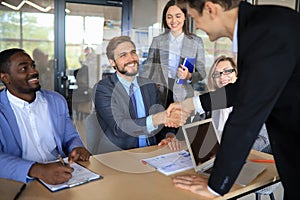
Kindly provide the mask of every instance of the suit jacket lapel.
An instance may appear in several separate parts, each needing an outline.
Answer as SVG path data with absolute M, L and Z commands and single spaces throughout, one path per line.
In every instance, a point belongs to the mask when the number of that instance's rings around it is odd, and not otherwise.
M 18 145 L 20 149 L 22 149 L 22 145 L 20 133 L 17 123 L 16 118 L 14 115 L 14 113 L 11 107 L 7 96 L 6 91 L 2 91 L 1 94 L 1 99 L 2 105 L 0 105 L 2 107 L 1 110 L 3 113 L 3 114 L 7 120 L 8 123 L 11 129 L 15 134 L 13 134 L 15 139 L 16 139 Z
M 154 94 L 149 94 L 151 93 L 147 91 L 147 85 L 144 84 L 142 80 L 138 77 L 137 78 L 137 79 L 140 89 L 142 96 L 145 109 L 146 116 L 148 116 L 149 112 L 148 113 L 150 106 L 151 108 L 150 101 L 151 97 L 148 95 L 152 95 Z
M 166 84 L 168 84 L 168 69 L 169 51 L 169 34 L 167 33 L 163 35 L 162 36 L 160 41 L 159 50 L 160 54 L 160 58 L 161 66 L 164 78 L 166 80 Z

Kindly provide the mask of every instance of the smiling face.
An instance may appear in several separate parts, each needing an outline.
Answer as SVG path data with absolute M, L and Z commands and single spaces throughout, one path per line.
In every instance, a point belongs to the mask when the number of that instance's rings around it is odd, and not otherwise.
M 35 99 L 35 92 L 39 90 L 41 87 L 39 83 L 39 74 L 35 67 L 34 61 L 31 59 L 29 55 L 23 52 L 17 52 L 10 57 L 10 63 L 9 72 L 7 73 L 1 73 L 1 79 L 5 84 L 6 88 L 10 91 L 9 92 L 18 97 L 26 101 L 31 101 Z
M 137 56 L 135 47 L 129 42 L 126 41 L 118 45 L 114 51 L 114 60 L 110 60 L 111 64 L 117 71 L 118 75 L 128 80 L 133 80 L 134 76 L 138 73 L 138 56 Z
M 167 25 L 170 29 L 173 34 L 177 35 L 183 32 L 183 28 L 185 20 L 185 16 L 181 9 L 178 6 L 174 5 L 175 6 L 170 6 L 167 11 L 166 16 L 166 21 Z
M 225 70 L 234 69 L 231 65 L 231 63 L 227 60 L 226 60 L 218 63 L 215 69 L 215 73 L 221 72 L 222 74 L 218 77 L 214 78 L 215 83 L 219 89 L 220 88 L 223 87 L 230 83 L 234 83 L 236 81 L 237 77 L 237 75 L 235 71 L 231 72 L 224 73 Z

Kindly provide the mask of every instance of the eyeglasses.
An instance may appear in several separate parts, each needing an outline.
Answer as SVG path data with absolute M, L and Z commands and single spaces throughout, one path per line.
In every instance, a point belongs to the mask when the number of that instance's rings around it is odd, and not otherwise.
M 215 78 L 220 78 L 222 74 L 224 75 L 228 75 L 235 71 L 235 69 L 227 69 L 221 72 L 217 72 L 219 71 L 214 72 L 212 76 L 215 80 Z

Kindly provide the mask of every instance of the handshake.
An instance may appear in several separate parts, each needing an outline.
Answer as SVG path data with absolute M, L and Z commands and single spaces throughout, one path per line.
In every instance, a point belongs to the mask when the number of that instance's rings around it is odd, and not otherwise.
M 153 124 L 156 125 L 163 124 L 168 127 L 173 127 L 177 128 L 185 124 L 187 119 L 190 115 L 191 113 L 194 109 L 193 98 L 189 98 L 181 102 L 175 102 L 170 105 L 165 111 L 153 115 Z

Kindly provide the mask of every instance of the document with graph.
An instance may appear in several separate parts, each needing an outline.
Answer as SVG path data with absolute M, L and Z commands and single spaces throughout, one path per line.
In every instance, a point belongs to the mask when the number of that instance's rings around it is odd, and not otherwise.
M 173 152 L 153 157 L 149 158 L 142 159 L 141 162 L 150 166 L 154 168 L 158 171 L 168 176 L 169 175 L 188 170 L 193 168 L 193 164 L 189 152 L 185 150 L 174 152 Z

